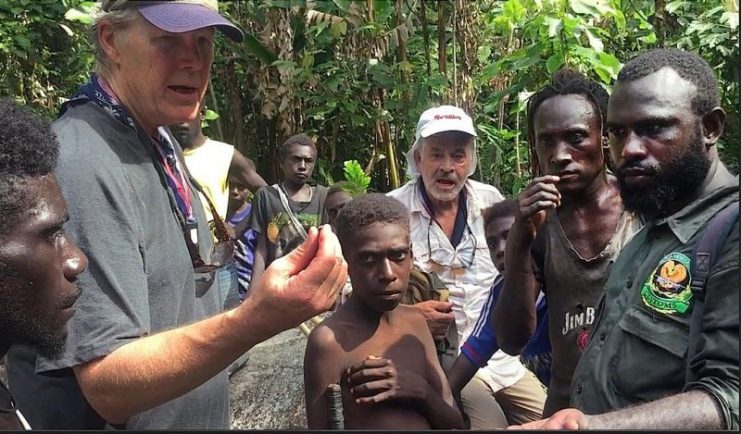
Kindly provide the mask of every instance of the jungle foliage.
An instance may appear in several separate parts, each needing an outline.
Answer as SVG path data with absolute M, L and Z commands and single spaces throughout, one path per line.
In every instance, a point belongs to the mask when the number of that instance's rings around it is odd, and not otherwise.
M 527 96 L 546 82 L 550 74 L 561 67 L 573 67 L 600 81 L 609 90 L 622 64 L 638 51 L 659 46 L 675 46 L 698 52 L 713 66 L 719 79 L 723 105 L 729 115 L 727 131 L 720 145 L 724 161 L 737 173 L 739 132 L 739 77 L 738 0 L 437 0 L 268 0 L 260 1 L 220 1 L 220 8 L 246 31 L 246 41 L 240 45 L 219 37 L 206 103 L 211 111 L 207 134 L 233 144 L 256 161 L 259 170 L 269 182 L 276 178 L 276 146 L 289 135 L 303 131 L 315 137 L 321 154 L 315 176 L 323 184 L 346 175 L 344 162 L 355 159 L 371 179 L 370 190 L 386 191 L 405 181 L 403 154 L 413 143 L 416 119 L 425 108 L 442 103 L 460 105 L 472 114 L 478 129 L 479 167 L 474 177 L 499 187 L 507 195 L 515 194 L 528 182 L 530 171 L 524 112 Z M 89 75 L 94 62 L 87 35 L 96 2 L 75 0 L 0 0 L 0 95 L 13 97 L 50 117 Z

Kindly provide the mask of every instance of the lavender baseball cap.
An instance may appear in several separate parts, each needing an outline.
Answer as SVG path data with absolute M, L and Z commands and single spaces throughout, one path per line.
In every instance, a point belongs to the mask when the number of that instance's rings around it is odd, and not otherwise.
M 102 10 L 108 12 L 135 7 L 150 23 L 162 30 L 173 33 L 181 33 L 214 26 L 232 40 L 240 43 L 243 39 L 243 32 L 237 27 L 218 13 L 218 0 L 180 0 L 156 1 L 108 0 L 102 0 L 101 5 Z

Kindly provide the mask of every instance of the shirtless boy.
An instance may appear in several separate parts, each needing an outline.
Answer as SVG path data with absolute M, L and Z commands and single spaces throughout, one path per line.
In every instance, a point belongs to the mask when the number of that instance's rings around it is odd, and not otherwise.
M 412 263 L 408 211 L 399 201 L 381 194 L 365 194 L 348 203 L 338 217 L 336 228 L 348 267 L 354 295 L 329 318 L 312 331 L 308 341 L 304 362 L 305 394 L 309 429 L 327 429 L 329 425 L 329 408 L 326 389 L 329 384 L 341 384 L 345 429 L 444 429 L 463 428 L 463 420 L 456 406 L 444 373 L 438 362 L 432 336 L 424 318 L 416 310 L 398 305 L 407 286 Z

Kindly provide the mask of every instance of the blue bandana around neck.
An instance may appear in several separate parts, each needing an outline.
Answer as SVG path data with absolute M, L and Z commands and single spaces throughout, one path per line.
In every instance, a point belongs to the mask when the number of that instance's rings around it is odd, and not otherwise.
M 61 117 L 67 110 L 70 107 L 84 102 L 91 101 L 98 105 L 120 122 L 129 127 L 136 129 L 136 125 L 134 120 L 125 107 L 112 95 L 104 89 L 100 82 L 101 79 L 96 74 L 92 74 L 89 80 L 79 88 L 76 94 L 69 100 L 63 104 L 57 116 Z
M 59 118 L 72 106 L 90 101 L 98 105 L 114 118 L 124 125 L 136 130 L 138 126 L 128 111 L 114 95 L 112 90 L 106 90 L 103 85 L 104 79 L 96 74 L 91 74 L 90 79 L 82 85 L 73 97 L 62 105 L 58 115 Z M 190 202 L 184 195 L 191 193 L 182 191 L 178 187 L 178 181 L 174 178 L 180 175 L 180 170 L 177 166 L 176 151 L 173 144 L 160 132 L 157 137 L 152 138 L 161 153 L 163 159 L 159 162 L 161 166 L 168 164 L 174 176 L 166 172 L 162 174 L 173 194 L 177 205 L 187 222 L 192 223 L 196 221 Z

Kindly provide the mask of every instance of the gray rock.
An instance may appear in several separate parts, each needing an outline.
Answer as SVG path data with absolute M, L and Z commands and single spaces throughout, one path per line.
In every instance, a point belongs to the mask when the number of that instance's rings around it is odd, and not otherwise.
M 232 375 L 230 382 L 231 418 L 231 429 L 306 429 L 307 425 L 305 411 L 303 379 L 303 357 L 307 339 L 299 329 L 293 329 L 282 333 L 256 346 L 249 351 L 249 359 L 241 369 Z

